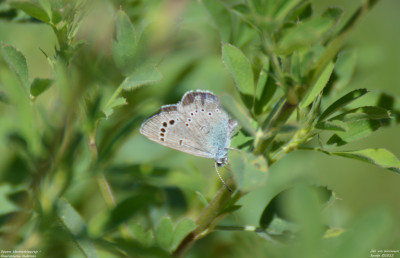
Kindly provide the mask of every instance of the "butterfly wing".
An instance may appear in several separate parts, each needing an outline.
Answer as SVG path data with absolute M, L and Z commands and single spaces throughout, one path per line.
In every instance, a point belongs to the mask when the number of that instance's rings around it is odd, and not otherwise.
M 222 108 L 217 97 L 209 91 L 192 91 L 185 94 L 178 106 L 178 112 L 182 121 L 188 130 L 194 136 L 198 139 L 201 139 L 200 144 L 201 148 L 210 153 L 214 159 L 219 160 L 227 155 L 227 149 L 230 145 L 231 137 L 237 125 L 236 121 L 229 118 L 228 114 Z
M 165 146 L 171 148 L 200 157 L 213 158 L 209 154 L 192 134 L 192 132 L 186 128 L 185 123 L 181 119 L 178 113 L 178 106 L 176 105 L 161 106 L 161 111 L 157 114 L 144 121 L 140 129 L 140 133 L 155 142 Z

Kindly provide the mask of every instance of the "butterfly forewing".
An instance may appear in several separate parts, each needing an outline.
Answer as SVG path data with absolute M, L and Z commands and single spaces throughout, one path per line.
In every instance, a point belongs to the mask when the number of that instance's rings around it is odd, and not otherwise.
M 203 149 L 197 138 L 191 134 L 191 131 L 187 129 L 185 124 L 178 113 L 178 105 L 168 105 L 162 107 L 160 112 L 146 120 L 142 125 L 140 132 L 145 136 L 151 140 L 158 143 L 171 148 L 197 156 L 209 158 L 213 158 L 207 150 Z

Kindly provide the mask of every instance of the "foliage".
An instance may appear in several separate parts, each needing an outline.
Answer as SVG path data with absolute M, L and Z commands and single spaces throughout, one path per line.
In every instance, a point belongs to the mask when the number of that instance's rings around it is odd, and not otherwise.
M 6 41 L 2 42 L 2 59 L 0 77 L 1 149 L 7 148 L 1 160 L 0 211 L 1 242 L 3 250 L 39 250 L 44 257 L 58 256 L 63 257 L 161 257 L 189 255 L 202 257 L 202 240 L 216 249 L 228 240 L 212 238 L 211 232 L 236 230 L 241 238 L 250 230 L 255 244 L 250 252 L 268 254 L 273 257 L 320 257 L 328 254 L 334 257 L 361 256 L 380 243 L 387 249 L 393 246 L 387 235 L 392 219 L 387 213 L 374 211 L 350 226 L 353 230 L 338 229 L 326 222 L 326 212 L 338 198 L 335 190 L 321 184 L 314 178 L 291 176 L 291 184 L 266 187 L 278 181 L 270 171 L 276 164 L 285 163 L 285 156 L 297 150 L 305 150 L 362 161 L 400 174 L 400 162 L 398 156 L 383 148 L 348 147 L 355 141 L 366 137 L 383 127 L 394 127 L 399 123 L 400 107 L 398 99 L 387 94 L 349 88 L 356 64 L 356 53 L 344 45 L 358 23 L 378 1 L 366 1 L 347 22 L 342 20 L 343 10 L 335 7 L 329 8 L 320 15 L 315 14 L 309 1 L 264 1 L 260 0 L 238 1 L 206 0 L 190 3 L 171 1 L 85 1 L 13 0 L 1 4 L 2 19 L 10 25 L 29 26 L 33 24 L 50 29 L 53 39 L 51 48 L 34 47 L 40 49 L 51 72 L 44 78 L 37 76 L 24 52 Z M 185 90 L 197 87 L 216 91 L 228 112 L 240 123 L 240 129 L 231 141 L 234 149 L 229 156 L 232 177 L 227 181 L 234 194 L 207 181 L 199 171 L 202 165 L 185 161 L 187 156 L 163 159 L 167 151 L 142 140 L 137 134 L 140 123 L 160 105 L 176 102 Z M 259 204 L 258 226 L 225 226 L 230 223 L 238 224 L 229 217 L 240 210 L 247 195 L 266 188 L 269 195 Z M 350 241 L 376 231 L 375 236 L 366 239 L 367 245 L 349 247 Z M 222 88 L 230 89 L 228 94 L 220 94 Z M 197 50 L 205 45 L 210 49 Z M 369 95 L 374 96 L 358 104 Z M 189 21 L 180 21 L 181 15 Z

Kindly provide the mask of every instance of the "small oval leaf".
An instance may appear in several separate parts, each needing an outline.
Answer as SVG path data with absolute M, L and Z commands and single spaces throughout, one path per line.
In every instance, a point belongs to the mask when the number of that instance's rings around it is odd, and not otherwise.
M 35 97 L 39 96 L 41 94 L 48 89 L 52 85 L 53 81 L 52 79 L 35 78 L 31 85 L 30 90 L 30 94 Z
M 234 46 L 229 44 L 222 44 L 222 55 L 223 61 L 228 70 L 231 74 L 234 80 L 236 87 L 241 94 L 244 99 L 245 104 L 249 107 L 251 107 L 253 103 L 253 97 L 255 93 L 254 78 L 252 68 L 246 56 L 242 52 L 241 50 Z

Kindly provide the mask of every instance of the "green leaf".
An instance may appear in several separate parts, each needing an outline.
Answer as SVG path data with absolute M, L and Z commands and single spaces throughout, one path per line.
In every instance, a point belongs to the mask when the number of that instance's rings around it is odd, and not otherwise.
M 108 104 L 107 105 L 103 111 L 106 116 L 107 119 L 109 117 L 113 114 L 114 110 L 122 106 L 127 104 L 126 99 L 122 97 L 119 97 L 113 100 Z
M 363 106 L 365 107 L 361 107 L 354 109 L 350 110 L 334 117 L 328 120 L 338 120 L 346 122 L 350 122 L 362 120 L 373 120 L 390 119 L 390 112 L 385 109 L 380 107 L 370 106 Z
M 52 79 L 35 78 L 31 85 L 30 90 L 30 94 L 35 97 L 39 96 L 41 94 L 45 91 L 52 85 L 53 81 Z
M 385 149 L 377 148 L 372 148 L 368 149 L 354 151 L 332 152 L 321 150 L 321 151 L 329 155 L 333 155 L 345 157 L 354 159 L 358 160 L 379 166 L 386 169 L 400 173 L 400 161 L 394 154 L 389 151 Z
M 345 50 L 347 51 L 341 51 L 338 55 L 334 71 L 338 78 L 338 80 L 335 85 L 335 89 L 338 90 L 342 89 L 346 86 L 347 86 L 351 79 L 353 75 L 355 69 L 357 57 L 357 52 L 355 51 Z
M 210 17 L 212 21 L 214 26 L 218 31 L 220 35 L 221 41 L 225 42 L 229 42 L 231 37 L 232 29 L 232 27 L 230 13 L 223 3 L 218 0 L 200 0 L 200 2 L 203 6 Z
M 47 23 L 51 20 L 50 19 L 45 10 L 40 6 L 36 3 L 31 1 L 13 1 L 9 2 L 9 5 L 15 8 L 23 11 L 29 15 L 43 22 Z
M 125 12 L 120 9 L 117 14 L 115 26 L 115 39 L 113 43 L 113 55 L 116 65 L 122 74 L 126 76 L 130 74 L 133 71 L 135 62 L 135 57 L 137 46 L 137 40 L 134 28 L 129 18 Z
M 349 129 L 347 125 L 347 124 L 339 120 L 335 120 L 331 121 L 324 121 L 317 123 L 315 127 L 318 129 L 325 130 L 329 130 L 347 132 Z
M 175 250 L 179 245 L 184 238 L 191 232 L 196 228 L 196 223 L 189 219 L 184 219 L 178 223 L 174 231 L 174 233 L 171 246 L 171 250 Z
M 321 74 L 317 81 L 315 83 L 308 91 L 306 95 L 301 102 L 300 105 L 301 108 L 304 108 L 311 104 L 314 100 L 321 92 L 324 88 L 328 82 L 334 67 L 334 63 L 332 62 L 330 63 L 329 63 Z
M 229 44 L 222 44 L 222 55 L 223 61 L 228 70 L 231 74 L 234 80 L 237 89 L 241 94 L 245 104 L 251 109 L 253 102 L 253 97 L 255 93 L 255 88 L 252 68 L 246 56 L 243 54 L 241 50 L 234 46 Z
M 28 95 L 29 96 L 30 89 L 29 74 L 26 59 L 24 55 L 18 50 L 15 47 L 7 45 L 3 45 L 2 48 L 3 53 L 4 57 L 10 68 L 16 75 L 18 79 Z
M 60 199 L 58 205 L 58 218 L 69 232 L 81 251 L 85 256 L 90 258 L 93 257 L 98 257 L 95 248 L 93 244 L 87 235 L 87 228 L 85 223 L 78 212 L 64 199 Z
M 162 248 L 166 250 L 168 250 L 172 242 L 173 234 L 173 226 L 170 217 L 163 217 L 160 222 L 157 228 L 156 237 L 158 245 Z
M 149 84 L 158 82 L 162 80 L 162 75 L 154 65 L 150 64 L 146 64 L 144 65 L 143 65 L 138 68 L 125 79 L 122 83 L 122 87 L 126 90 L 132 90 L 138 87 Z
M 339 146 L 344 145 L 352 141 L 354 141 L 365 137 L 369 135 L 383 125 L 377 120 L 357 120 L 355 121 L 347 122 L 348 130 L 345 132 L 338 132 L 331 137 L 327 142 L 328 145 L 335 144 Z
M 324 17 L 320 17 L 314 19 L 303 22 L 298 24 L 294 27 L 288 29 L 284 32 L 282 37 L 278 44 L 276 51 L 281 54 L 287 55 L 296 50 L 300 49 L 304 47 L 308 47 L 313 45 L 319 41 L 321 41 L 323 36 L 329 31 L 333 24 L 332 20 Z
M 332 104 L 322 113 L 318 119 L 318 122 L 322 121 L 337 111 L 341 108 L 352 102 L 360 97 L 364 95 L 369 92 L 365 89 L 358 89 L 350 92 L 339 99 Z
M 250 191 L 265 184 L 268 176 L 268 167 L 267 163 L 265 159 L 262 155 L 258 156 L 253 154 L 242 151 L 232 151 L 229 158 L 231 165 L 234 177 L 239 189 L 244 192 Z

